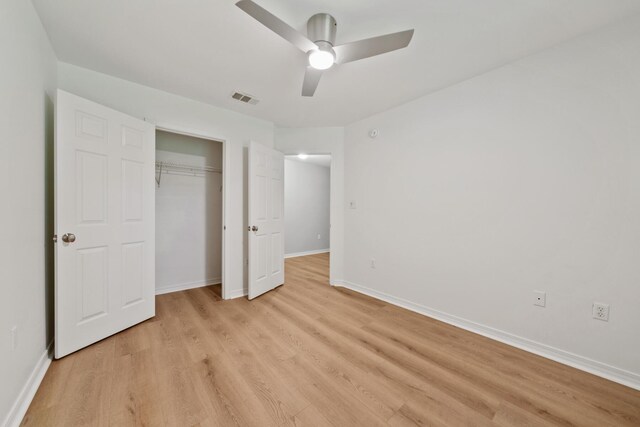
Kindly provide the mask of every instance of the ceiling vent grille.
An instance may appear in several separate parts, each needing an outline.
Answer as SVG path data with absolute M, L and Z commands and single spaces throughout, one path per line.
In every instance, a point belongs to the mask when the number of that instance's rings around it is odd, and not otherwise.
M 230 96 L 234 99 L 241 102 L 253 105 L 256 105 L 259 101 L 252 96 L 244 93 L 239 92 L 235 92 Z

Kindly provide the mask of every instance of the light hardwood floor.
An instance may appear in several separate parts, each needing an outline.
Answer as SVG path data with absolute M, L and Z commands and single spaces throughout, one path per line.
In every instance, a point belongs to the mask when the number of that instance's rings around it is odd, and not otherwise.
M 328 286 L 328 253 L 286 260 L 286 285 L 251 302 L 244 298 L 221 302 L 217 288 L 201 288 L 157 297 L 157 317 L 100 342 L 52 364 L 22 424 L 29 426 L 72 426 L 91 425 L 208 426 L 331 425 L 335 426 L 420 425 L 500 425 L 504 426 L 545 425 L 613 426 L 640 425 L 640 392 L 579 371 L 351 291 Z

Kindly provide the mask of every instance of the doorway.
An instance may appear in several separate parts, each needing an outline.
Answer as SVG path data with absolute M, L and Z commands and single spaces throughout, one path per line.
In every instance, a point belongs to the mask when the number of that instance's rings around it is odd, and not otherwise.
M 156 295 L 209 286 L 214 295 L 223 298 L 223 227 L 223 163 L 223 142 L 161 129 L 156 129 Z
M 330 206 L 331 184 L 331 154 L 298 154 L 285 156 L 285 258 L 296 258 L 314 255 L 323 254 L 328 258 L 330 251 Z

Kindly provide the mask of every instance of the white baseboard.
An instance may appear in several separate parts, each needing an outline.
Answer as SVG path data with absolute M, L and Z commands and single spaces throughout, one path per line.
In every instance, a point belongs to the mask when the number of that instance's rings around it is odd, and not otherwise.
M 22 421 L 50 365 L 53 356 L 52 347 L 53 343 L 50 343 L 39 359 L 26 382 L 20 392 L 2 424 L 3 427 L 18 427 Z
M 389 303 L 444 322 L 466 330 L 492 339 L 578 369 L 630 387 L 640 391 L 640 375 L 563 350 L 521 337 L 449 314 L 360 285 L 348 281 L 336 280 L 330 284 L 334 286 L 341 286 Z
M 219 284 L 221 283 L 221 278 L 213 278 L 205 281 L 190 282 L 156 288 L 156 295 L 159 295 L 176 292 L 197 288 L 202 287 Z
M 227 300 L 243 297 L 247 296 L 249 294 L 242 289 L 241 290 L 229 291 L 227 295 Z
M 331 252 L 330 251 L 330 249 L 318 249 L 320 250 L 315 250 L 300 252 L 295 253 L 285 254 L 284 258 L 290 258 L 299 257 L 318 254 Z

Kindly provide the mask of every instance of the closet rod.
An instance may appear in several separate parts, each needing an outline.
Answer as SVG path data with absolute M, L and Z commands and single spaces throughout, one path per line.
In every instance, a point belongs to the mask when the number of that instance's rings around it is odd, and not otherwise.
M 178 172 L 178 173 L 194 175 L 203 173 L 207 172 L 212 173 L 222 173 L 222 169 L 209 166 L 199 166 L 167 161 L 156 161 L 156 170 L 158 173 L 156 179 L 158 187 L 160 187 L 160 183 L 163 172 L 171 173 L 172 172 Z

